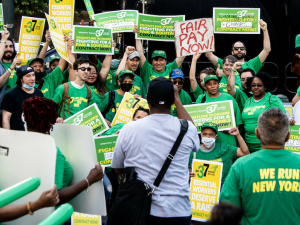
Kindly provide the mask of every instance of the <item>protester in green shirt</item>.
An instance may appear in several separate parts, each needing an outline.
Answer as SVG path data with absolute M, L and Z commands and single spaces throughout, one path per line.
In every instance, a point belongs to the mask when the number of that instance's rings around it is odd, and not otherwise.
M 232 52 L 231 50 L 232 55 L 236 57 L 237 61 L 243 63 L 242 69 L 250 68 L 251 69 L 255 72 L 255 75 L 260 70 L 267 57 L 271 50 L 271 47 L 270 40 L 267 28 L 267 24 L 262 20 L 259 21 L 260 25 L 261 30 L 262 28 L 263 34 L 263 49 L 260 54 L 256 57 L 248 61 L 245 61 L 245 57 L 247 52 L 244 43 L 240 41 L 236 42 L 232 45 Z M 216 68 L 220 65 L 220 69 L 224 68 L 223 67 L 223 60 L 214 55 L 212 52 L 206 52 L 206 56 Z
M 154 78 L 159 77 L 164 77 L 168 79 L 170 74 L 173 69 L 180 69 L 180 68 L 185 57 L 179 57 L 175 59 L 172 63 L 167 64 L 167 57 L 165 51 L 159 50 L 155 50 L 152 54 L 151 58 L 152 60 L 151 64 L 148 62 L 143 52 L 143 47 L 141 41 L 142 40 L 136 39 L 136 49 L 140 56 L 140 60 L 141 76 L 143 80 L 145 86 L 147 89 L 147 86 Z M 133 30 L 134 33 L 138 33 L 138 29 L 136 24 Z
M 260 72 L 253 77 L 247 80 L 247 85 L 250 90 L 251 87 L 251 92 L 253 93 L 253 97 L 250 97 L 246 102 L 242 114 L 242 119 L 244 124 L 245 132 L 246 130 L 245 136 L 245 140 L 247 144 L 250 151 L 251 152 L 257 151 L 261 149 L 260 141 L 256 138 L 255 131 L 257 127 L 257 122 L 259 117 L 263 112 L 276 107 L 280 108 L 285 114 L 286 111 L 281 100 L 277 97 L 269 92 L 272 83 L 271 81 L 271 77 L 267 74 L 263 72 Z
M 292 100 L 292 106 L 295 106 L 297 104 L 300 99 L 300 87 L 298 87 L 297 92 Z
M 204 81 L 207 92 L 207 94 L 200 95 L 196 101 L 196 103 L 206 103 L 224 101 L 231 100 L 233 104 L 234 113 L 236 125 L 237 127 L 242 124 L 241 114 L 237 103 L 235 99 L 230 95 L 226 93 L 222 93 L 218 92 L 219 86 L 219 81 L 216 75 L 209 75 L 205 77 Z M 219 130 L 218 135 L 218 137 L 216 141 L 218 143 L 226 143 L 233 146 L 237 146 L 236 139 L 237 138 L 233 136 L 226 133 L 225 132 L 227 131 L 220 132 Z
M 91 69 L 90 74 L 87 79 L 86 82 L 86 83 L 94 92 L 103 97 L 106 92 L 105 83 L 102 79 L 101 75 L 100 74 L 96 65 L 90 62 L 90 67 Z
M 184 76 L 183 72 L 179 69 L 173 69 L 170 75 L 170 79 L 174 85 L 175 86 L 177 87 L 179 93 L 179 97 L 181 101 L 182 105 L 187 105 L 192 104 L 192 100 L 188 93 L 182 89 L 184 81 Z M 171 109 L 171 115 L 177 117 L 178 117 L 177 110 L 175 104 L 172 104 Z
M 226 179 L 220 195 L 220 201 L 230 203 L 242 207 L 243 210 L 242 225 L 259 224 L 265 224 L 280 225 L 285 224 L 294 225 L 299 224 L 300 218 L 300 202 L 298 201 L 300 189 L 299 186 L 300 156 L 285 149 L 285 144 L 290 138 L 288 117 L 278 108 L 273 108 L 262 113 L 258 120 L 258 126 L 255 132 L 257 137 L 261 143 L 261 150 L 250 155 L 237 160 L 232 167 Z
M 240 134 L 238 129 L 234 128 L 230 129 L 229 134 L 236 137 L 238 141 L 240 147 L 231 146 L 226 143 L 215 143 L 216 139 L 217 139 L 218 127 L 215 123 L 205 122 L 201 127 L 201 143 L 199 151 L 195 152 L 191 152 L 189 162 L 189 168 L 191 168 L 193 159 L 210 160 L 208 161 L 223 162 L 222 177 L 222 184 L 223 184 L 230 169 L 234 161 L 237 157 L 241 157 L 250 154 L 247 146 L 244 140 Z M 190 177 L 194 177 L 196 175 L 190 171 Z
M 117 80 L 118 75 L 121 70 L 130 70 L 134 73 L 138 68 L 140 60 L 140 56 L 138 52 L 134 50 L 136 49 L 135 48 L 131 46 L 127 46 L 127 47 L 117 71 L 115 74 Z M 134 94 L 140 95 L 143 98 L 147 97 L 146 96 L 146 89 L 141 78 L 137 75 L 135 73 L 135 77 L 133 81 L 133 85 L 129 93 Z

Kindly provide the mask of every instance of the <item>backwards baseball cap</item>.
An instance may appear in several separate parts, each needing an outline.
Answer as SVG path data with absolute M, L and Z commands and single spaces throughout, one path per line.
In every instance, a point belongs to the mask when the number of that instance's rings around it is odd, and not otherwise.
M 122 76 L 127 75 L 131 77 L 133 81 L 135 77 L 135 74 L 130 70 L 121 70 L 118 75 L 118 79 Z
M 176 78 L 180 78 L 184 79 L 184 75 L 182 71 L 179 69 L 175 69 L 173 70 L 172 71 L 170 77 L 170 78 L 175 79 Z
M 161 57 L 166 59 L 167 57 L 165 51 L 159 50 L 155 50 L 154 52 L 153 50 L 152 57 L 150 58 Z
M 118 48 L 114 48 L 114 55 L 121 55 L 121 54 Z
M 31 72 L 34 72 L 34 69 L 31 67 L 27 65 L 24 65 L 20 67 L 19 68 L 17 71 L 17 77 L 20 78 L 21 78 L 27 74 Z
M 170 80 L 163 77 L 157 77 L 150 82 L 148 86 L 148 92 L 147 97 L 149 102 L 154 104 L 161 105 L 170 105 L 174 103 L 175 96 L 174 93 L 174 88 L 173 84 Z
M 207 81 L 208 82 L 210 80 L 217 80 L 219 83 L 219 80 L 216 75 L 209 75 L 205 77 L 204 79 L 204 83 L 205 85 Z
M 135 51 L 129 55 L 128 56 L 129 59 L 134 59 L 132 58 L 138 57 L 140 60 L 140 56 L 138 52 L 136 51 Z
M 206 122 L 202 124 L 204 125 L 201 126 L 201 130 L 203 130 L 205 128 L 210 128 L 214 130 L 214 132 L 215 130 L 217 134 L 218 132 L 218 126 L 214 123 L 210 122 Z
M 49 66 L 56 60 L 60 60 L 60 57 L 55 57 L 51 58 L 51 60 L 49 62 Z
M 31 65 L 32 63 L 37 61 L 41 63 L 43 65 L 44 64 L 44 60 L 41 58 L 34 58 L 29 60 L 28 59 L 27 65 Z

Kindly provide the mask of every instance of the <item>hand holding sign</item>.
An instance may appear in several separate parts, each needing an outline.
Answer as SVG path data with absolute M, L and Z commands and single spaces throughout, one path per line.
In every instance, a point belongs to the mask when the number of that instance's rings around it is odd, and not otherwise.
M 43 192 L 42 194 L 36 202 L 32 202 L 32 205 L 38 208 L 52 207 L 57 205 L 60 202 L 56 184 L 54 185 L 52 189 L 48 191 Z
M 101 180 L 102 178 L 103 180 L 104 173 L 103 175 L 103 171 L 99 163 L 97 163 L 96 165 L 95 163 L 95 168 L 91 169 L 91 170 L 88 176 L 87 175 L 87 179 L 89 182 L 89 186 L 90 186 L 95 183 Z
M 201 55 L 201 54 L 203 54 L 198 52 L 194 54 L 192 60 L 193 60 L 197 61 Z
M 261 19 L 259 20 L 260 28 L 264 31 L 268 30 L 267 29 L 267 23 L 265 22 Z
M 136 25 L 134 25 L 133 32 L 135 34 L 139 33 L 138 32 L 138 26 Z
M 47 29 L 45 36 L 46 42 L 49 44 L 51 41 L 50 31 L 48 30 Z
M 16 68 L 15 67 L 20 65 L 21 64 L 21 60 L 18 58 L 19 54 L 19 52 L 15 57 L 12 64 L 12 68 Z

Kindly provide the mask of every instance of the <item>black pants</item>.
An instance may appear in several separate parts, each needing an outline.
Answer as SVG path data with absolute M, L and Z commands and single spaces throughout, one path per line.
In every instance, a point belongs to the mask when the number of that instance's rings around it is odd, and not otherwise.
M 191 216 L 185 217 L 168 217 L 170 218 L 160 217 L 150 216 L 148 225 L 191 225 Z

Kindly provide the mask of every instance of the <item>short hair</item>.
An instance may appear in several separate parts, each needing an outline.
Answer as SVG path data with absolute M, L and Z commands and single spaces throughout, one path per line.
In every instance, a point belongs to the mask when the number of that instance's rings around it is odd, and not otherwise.
M 87 63 L 90 64 L 90 61 L 87 59 L 83 57 L 79 57 L 81 58 L 77 59 L 73 65 L 73 69 L 76 70 L 78 70 L 78 67 L 83 64 Z
M 245 68 L 247 69 L 239 69 L 238 71 L 240 75 L 245 72 L 250 72 L 254 78 L 255 74 L 255 73 L 252 69 L 248 68 Z
M 229 55 L 223 58 L 223 66 L 226 62 L 226 58 L 229 62 L 233 63 L 237 62 L 236 56 L 235 58 L 233 55 Z
M 208 75 L 216 75 L 215 69 L 211 68 L 213 67 L 209 67 L 205 69 L 201 71 L 200 70 L 199 76 L 203 73 L 207 74 Z
M 133 76 L 125 75 L 123 77 L 122 75 L 119 79 L 119 82 L 122 84 L 125 79 L 129 79 L 133 80 L 132 77 Z
M 235 225 L 239 225 L 242 217 L 243 216 L 243 212 L 242 208 L 239 207 L 228 203 L 222 202 L 221 202 L 214 207 L 213 208 L 211 213 L 211 217 L 208 224 L 211 225 L 228 225 L 226 224 Z
M 146 109 L 140 106 L 135 110 L 135 111 L 133 115 L 133 119 L 135 117 L 138 111 L 142 111 L 148 114 L 149 116 L 149 109 Z
M 252 78 L 248 78 L 246 83 L 247 89 L 249 89 L 250 91 L 252 82 L 255 79 L 253 78 L 257 78 L 261 79 L 261 80 L 263 84 L 266 89 L 266 92 L 269 92 L 270 90 L 271 85 L 272 87 L 272 79 L 270 75 L 264 72 L 261 71 L 259 72 L 254 76 Z
M 236 41 L 236 42 L 232 44 L 231 50 L 233 51 L 234 45 L 239 42 L 242 43 L 246 51 L 246 47 L 245 44 L 241 41 Z
M 275 145 L 284 145 L 285 143 L 286 137 L 289 131 L 289 118 L 277 107 L 264 112 L 259 116 L 258 120 L 258 124 L 257 128 L 260 136 L 260 141 L 262 145 L 266 145 L 270 144 Z

